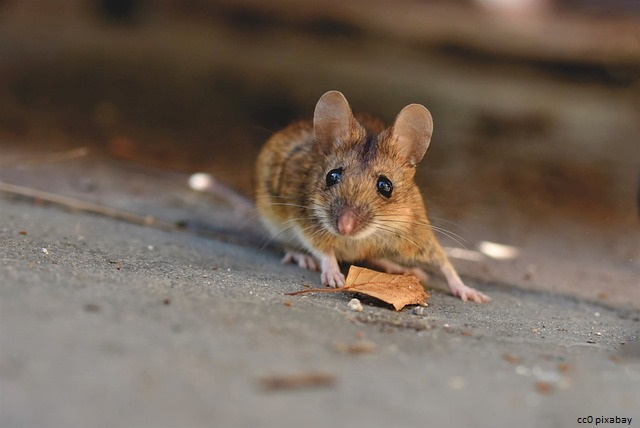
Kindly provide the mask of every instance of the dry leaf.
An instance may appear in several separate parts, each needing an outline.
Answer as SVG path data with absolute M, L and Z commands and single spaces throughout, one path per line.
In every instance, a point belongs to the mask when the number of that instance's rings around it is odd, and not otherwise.
M 336 376 L 330 373 L 316 372 L 310 372 L 306 373 L 299 373 L 267 376 L 259 380 L 264 390 L 281 390 L 294 389 L 309 388 L 333 386 L 336 382 Z
M 512 354 L 507 354 L 509 353 L 505 354 L 502 357 L 503 360 L 510 364 L 519 364 L 524 360 L 520 357 Z
M 535 391 L 541 394 L 548 394 L 552 392 L 553 388 L 551 384 L 547 382 L 544 382 L 540 381 L 535 383 Z
M 415 275 L 400 275 L 383 273 L 355 266 L 351 266 L 347 276 L 345 286 L 337 289 L 309 289 L 291 293 L 287 295 L 295 295 L 307 292 L 355 292 L 367 295 L 393 305 L 396 311 L 401 310 L 405 305 L 416 304 L 426 307 L 426 301 L 429 296 Z
M 334 344 L 335 349 L 340 352 L 352 354 L 360 354 L 369 353 L 374 351 L 376 347 L 375 343 L 372 342 L 365 339 L 360 339 L 354 343 L 336 342 Z
M 398 275 L 379 272 L 368 269 L 355 266 L 351 266 L 348 273 L 344 289 L 361 293 L 376 298 L 392 305 L 393 305 L 397 312 L 407 305 L 414 304 L 425 306 L 428 296 L 424 288 L 419 281 L 414 275 Z

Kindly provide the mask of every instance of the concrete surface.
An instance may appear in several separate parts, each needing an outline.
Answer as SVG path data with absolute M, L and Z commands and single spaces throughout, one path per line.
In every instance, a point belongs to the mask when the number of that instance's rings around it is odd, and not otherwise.
M 423 315 L 414 314 L 410 307 L 398 313 L 366 300 L 362 314 L 348 310 L 349 294 L 317 294 L 289 297 L 284 293 L 319 284 L 318 274 L 279 264 L 278 253 L 249 238 L 231 244 L 193 232 L 169 232 L 3 194 L 0 198 L 0 419 L 1 427 L 326 427 L 330 426 L 361 427 L 574 427 L 579 417 L 633 417 L 631 427 L 640 423 L 640 313 L 636 301 L 621 307 L 564 295 L 465 278 L 470 284 L 491 295 L 493 301 L 485 306 L 462 302 L 446 294 L 438 281 Z M 23 182 L 39 188 L 51 187 L 68 195 L 192 225 L 225 225 L 235 216 L 222 203 L 188 191 L 177 177 L 89 158 L 82 162 L 85 180 L 71 174 L 68 162 L 23 172 Z M 266 381 L 294 382 L 309 375 L 325 382 L 278 388 Z

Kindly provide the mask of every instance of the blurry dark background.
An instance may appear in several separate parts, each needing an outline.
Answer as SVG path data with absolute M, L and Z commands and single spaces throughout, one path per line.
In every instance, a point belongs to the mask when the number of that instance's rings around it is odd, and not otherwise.
M 501 282 L 546 284 L 547 289 L 591 288 L 590 295 L 605 298 L 610 287 L 622 284 L 622 295 L 637 286 L 639 256 L 637 191 L 640 163 L 640 3 L 633 0 L 539 0 L 375 1 L 353 0 L 313 2 L 289 0 L 184 1 L 176 0 L 0 0 L 0 179 L 15 182 L 25 179 L 17 172 L 25 153 L 47 153 L 87 146 L 94 157 L 172 172 L 207 171 L 250 194 L 252 186 L 252 165 L 260 146 L 272 133 L 293 120 L 310 117 L 319 95 L 332 88 L 344 92 L 355 111 L 365 110 L 390 122 L 403 106 L 416 101 L 429 107 L 435 119 L 434 138 L 417 177 L 436 223 L 462 236 L 469 249 L 484 240 L 511 245 L 524 250 L 521 260 L 484 266 L 478 273 L 471 262 L 466 272 Z

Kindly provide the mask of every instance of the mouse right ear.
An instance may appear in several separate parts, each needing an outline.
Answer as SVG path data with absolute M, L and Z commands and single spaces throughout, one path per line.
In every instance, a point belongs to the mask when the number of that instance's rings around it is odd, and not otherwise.
M 418 164 L 423 157 L 429 145 L 433 131 L 433 123 L 431 114 L 425 107 L 419 104 L 411 104 L 402 109 L 398 115 L 393 126 L 393 140 L 397 146 L 399 153 L 407 163 L 414 166 Z
M 331 153 L 335 147 L 343 144 L 348 140 L 352 128 L 356 122 L 349 105 L 346 99 L 342 93 L 338 91 L 328 91 L 321 97 L 316 105 L 313 122 L 315 137 L 317 142 L 324 153 Z

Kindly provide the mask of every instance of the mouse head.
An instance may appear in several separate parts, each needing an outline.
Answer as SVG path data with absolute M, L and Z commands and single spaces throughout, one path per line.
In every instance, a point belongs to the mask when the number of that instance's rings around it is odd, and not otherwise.
M 370 131 L 380 127 L 358 122 L 353 115 L 348 103 L 343 94 L 337 91 L 331 91 L 324 94 L 317 103 L 314 115 L 313 126 L 317 147 L 323 155 L 322 176 L 317 177 L 315 194 L 320 195 L 319 204 L 327 207 L 328 213 L 325 225 L 336 234 L 355 237 L 368 235 L 372 232 L 371 225 L 376 216 L 398 212 L 416 203 L 422 204 L 419 193 L 413 181 L 416 166 L 423 157 L 430 143 L 433 127 L 431 115 L 425 107 L 419 104 L 407 105 L 397 116 L 393 126 L 377 134 Z

